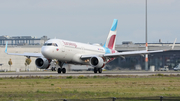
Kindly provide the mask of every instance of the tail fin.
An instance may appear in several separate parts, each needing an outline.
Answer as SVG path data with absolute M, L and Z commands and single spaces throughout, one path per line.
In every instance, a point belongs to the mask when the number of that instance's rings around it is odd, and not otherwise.
M 111 29 L 106 40 L 106 41 L 104 45 L 104 47 L 108 47 L 107 48 L 115 50 L 116 34 L 117 32 L 117 26 L 118 20 L 116 19 L 114 19 Z

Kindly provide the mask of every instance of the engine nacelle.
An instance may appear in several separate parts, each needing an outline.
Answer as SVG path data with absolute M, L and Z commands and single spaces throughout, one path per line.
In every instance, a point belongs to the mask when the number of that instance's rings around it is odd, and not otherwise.
M 45 69 L 49 68 L 50 64 L 51 61 L 45 58 L 37 58 L 35 61 L 36 66 L 40 69 Z
M 103 59 L 100 57 L 94 57 L 90 58 L 90 62 L 89 60 L 91 66 L 94 67 L 100 68 L 104 67 L 105 64 Z

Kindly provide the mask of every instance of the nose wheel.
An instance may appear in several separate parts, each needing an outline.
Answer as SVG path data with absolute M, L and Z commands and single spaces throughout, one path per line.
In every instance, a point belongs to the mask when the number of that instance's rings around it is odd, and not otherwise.
M 56 71 L 56 67 L 52 67 L 51 69 L 52 71 Z

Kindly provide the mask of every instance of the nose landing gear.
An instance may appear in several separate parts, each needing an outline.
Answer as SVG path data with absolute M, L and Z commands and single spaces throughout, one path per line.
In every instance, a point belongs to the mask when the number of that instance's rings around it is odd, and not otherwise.
M 52 71 L 56 71 L 56 67 L 52 67 L 51 69 Z

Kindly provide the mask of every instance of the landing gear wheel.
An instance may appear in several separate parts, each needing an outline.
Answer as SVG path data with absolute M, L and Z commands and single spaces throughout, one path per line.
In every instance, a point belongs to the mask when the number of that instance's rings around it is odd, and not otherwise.
M 61 73 L 61 68 L 58 68 L 57 72 L 58 70 L 58 73 Z
M 94 69 L 94 73 L 97 73 L 98 69 L 96 66 Z
M 98 72 L 101 73 L 102 73 L 102 68 L 98 68 Z
M 56 71 L 56 68 L 55 70 L 56 67 L 52 67 L 51 69 L 52 71 Z
M 66 69 L 64 68 L 62 68 L 62 73 L 66 73 Z

